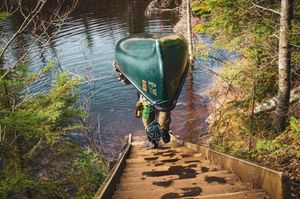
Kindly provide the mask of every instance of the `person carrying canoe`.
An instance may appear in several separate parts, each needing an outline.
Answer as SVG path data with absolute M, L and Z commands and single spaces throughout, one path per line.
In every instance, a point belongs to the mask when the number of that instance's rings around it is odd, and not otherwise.
M 170 134 L 171 112 L 169 111 L 160 111 L 155 109 L 154 105 L 149 102 L 142 94 L 138 93 L 139 98 L 136 104 L 135 116 L 138 118 L 142 118 L 142 122 L 145 128 L 149 142 L 152 143 L 154 148 L 158 147 L 158 143 L 161 137 L 165 144 L 166 143 L 170 142 Z M 117 63 L 113 61 L 113 66 L 114 70 L 118 73 L 118 79 L 119 81 L 123 81 L 126 85 L 130 84 L 130 82 L 122 73 L 119 69 Z M 155 119 L 156 114 L 157 116 L 157 122 Z

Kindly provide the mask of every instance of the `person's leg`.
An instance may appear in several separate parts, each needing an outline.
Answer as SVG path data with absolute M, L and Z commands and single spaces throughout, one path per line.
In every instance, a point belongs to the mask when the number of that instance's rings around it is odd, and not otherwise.
M 142 120 L 142 122 L 145 128 L 146 129 L 151 122 L 155 119 L 155 111 L 153 110 L 151 110 L 148 116 L 143 115 Z
M 150 119 L 146 119 L 142 118 L 142 122 L 145 128 L 146 129 L 150 123 L 149 120 Z
M 155 110 L 152 108 L 150 108 L 149 112 L 147 114 L 143 114 L 142 121 L 143 124 L 145 129 L 146 131 L 146 129 L 149 125 L 155 118 Z M 148 135 L 147 132 L 146 132 L 149 142 L 151 142 L 151 140 Z
M 171 120 L 171 112 L 169 111 L 163 112 L 165 111 L 158 111 L 158 123 L 159 123 L 162 130 L 162 138 L 165 143 L 168 143 L 170 141 L 170 137 L 169 133 Z

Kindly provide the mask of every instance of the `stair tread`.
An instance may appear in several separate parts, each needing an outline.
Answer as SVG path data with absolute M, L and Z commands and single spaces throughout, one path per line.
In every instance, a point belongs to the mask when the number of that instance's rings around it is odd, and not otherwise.
M 157 189 L 176 188 L 192 187 L 199 186 L 203 187 L 204 186 L 212 186 L 226 184 L 232 185 L 237 184 L 241 183 L 240 182 L 239 178 L 234 174 L 226 174 L 211 180 L 209 178 L 207 179 L 203 178 L 203 179 L 196 178 L 188 179 L 170 179 L 162 180 L 160 181 L 156 179 L 144 180 L 142 181 L 138 180 L 130 182 L 129 182 L 125 180 L 120 182 L 118 186 L 118 190 L 135 190 L 139 191 L 141 186 L 142 187 L 148 187 L 149 189 L 153 188 Z
M 258 190 L 251 190 L 243 191 L 228 193 L 215 194 L 207 195 L 203 196 L 193 197 L 193 199 L 267 199 L 267 197 L 266 192 L 260 189 Z
M 188 197 L 189 196 L 196 196 L 205 195 L 218 194 L 225 193 L 238 192 L 243 191 L 250 190 L 250 185 L 246 184 L 235 184 L 233 185 L 226 185 L 204 186 L 188 186 L 180 188 L 155 189 L 152 190 L 147 187 L 142 187 L 141 185 L 139 190 L 128 190 L 116 191 L 114 196 L 117 198 L 139 198 L 148 199 L 153 198 L 154 195 L 157 198 L 169 198 L 168 195 L 170 196 L 171 195 L 175 196 L 176 195 L 181 197 L 184 196 Z
M 140 164 L 140 166 L 146 166 L 150 164 L 152 164 L 154 165 L 158 163 L 161 163 L 170 165 L 178 163 L 182 164 L 187 163 L 200 163 L 215 164 L 205 160 L 204 160 L 198 157 L 188 157 L 184 158 L 177 156 L 176 156 L 169 158 L 163 158 L 152 156 L 154 157 L 131 158 L 126 160 L 127 165 Z
M 169 170 L 173 167 L 176 166 L 180 166 L 184 168 L 191 168 L 195 170 L 197 172 L 202 173 L 218 171 L 223 170 L 220 166 L 215 165 L 203 164 L 196 163 L 188 164 L 184 164 L 166 165 L 165 164 L 159 165 L 162 163 L 158 163 L 154 165 L 149 164 L 151 165 L 148 166 L 140 167 L 135 166 L 131 167 L 126 167 L 123 172 L 124 173 L 137 173 L 142 174 L 143 172 L 160 171 L 165 171 Z
M 262 190 L 252 190 L 250 184 L 242 183 L 237 175 L 225 170 L 220 166 L 204 159 L 201 153 L 197 153 L 182 145 L 172 142 L 168 144 L 160 143 L 160 148 L 156 149 L 148 149 L 144 147 L 147 142 L 144 137 L 135 137 L 133 144 L 119 183 L 114 193 L 113 198 L 124 199 L 152 199 L 159 198 L 163 199 L 172 198 L 180 198 L 217 199 L 261 199 L 266 198 L 266 193 Z
M 177 153 L 182 153 L 186 152 L 191 153 L 196 153 L 190 149 L 188 149 L 185 147 L 176 147 L 174 148 L 170 147 L 172 148 L 162 149 L 149 149 L 135 148 L 131 149 L 131 154 L 130 154 L 131 156 L 142 155 L 146 155 L 158 153 L 169 153 L 167 152 L 172 153 L 170 152 Z
M 177 167 L 176 165 L 171 167 L 167 170 L 162 170 L 158 169 L 154 170 L 155 169 L 149 170 L 144 170 L 128 172 L 123 172 L 122 177 L 129 178 L 133 177 L 154 178 L 164 177 L 165 178 L 170 178 L 174 179 L 178 178 L 182 179 L 197 178 L 203 178 L 206 176 L 219 176 L 223 174 L 227 174 L 231 172 L 227 170 L 219 170 L 213 171 L 203 172 L 199 169 L 195 169 L 190 167 L 178 166 Z

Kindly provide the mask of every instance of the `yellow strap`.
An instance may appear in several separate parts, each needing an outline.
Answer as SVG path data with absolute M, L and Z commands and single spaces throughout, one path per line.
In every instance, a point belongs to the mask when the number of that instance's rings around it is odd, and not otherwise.
M 147 100 L 142 100 L 142 104 L 145 105 L 149 105 L 151 103 Z

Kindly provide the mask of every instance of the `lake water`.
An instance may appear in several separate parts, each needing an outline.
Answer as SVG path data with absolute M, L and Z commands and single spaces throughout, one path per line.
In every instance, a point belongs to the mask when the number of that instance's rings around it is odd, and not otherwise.
M 45 48 L 38 43 L 34 44 L 29 58 L 30 69 L 35 70 L 46 64 L 48 61 L 53 60 L 60 64 L 63 69 L 88 80 L 80 86 L 79 91 L 82 95 L 81 100 L 88 102 L 90 106 L 91 113 L 95 121 L 100 121 L 101 135 L 104 141 L 104 148 L 109 155 L 120 148 L 121 144 L 128 133 L 144 135 L 143 125 L 140 120 L 134 117 L 135 104 L 137 99 L 137 91 L 132 85 L 126 86 L 121 82 L 117 81 L 116 75 L 112 68 L 111 64 L 114 59 L 114 51 L 117 41 L 128 34 L 146 32 L 172 32 L 174 26 L 180 17 L 172 15 L 163 16 L 159 15 L 148 18 L 144 16 L 144 11 L 150 0 L 81 0 L 74 11 L 69 17 L 66 23 L 58 33 L 54 36 L 49 45 Z M 207 97 L 202 93 L 210 84 L 212 75 L 203 69 L 203 65 L 214 68 L 219 66 L 220 62 L 209 60 L 198 60 L 193 68 L 190 72 L 179 98 L 177 106 L 172 112 L 172 119 L 171 128 L 175 134 L 185 138 L 194 139 L 198 137 L 200 132 L 205 132 L 206 126 L 205 120 L 209 114 Z M 13 63 L 23 51 L 28 51 L 33 42 L 29 31 L 19 36 L 18 36 L 14 42 L 13 48 L 7 53 L 6 57 L 9 62 Z M 19 17 L 12 17 L 1 24 L 1 28 L 8 34 L 13 33 L 21 22 Z M 49 88 L 52 77 L 44 77 L 38 84 L 33 87 L 35 93 Z M 220 51 L 221 54 L 225 52 Z

